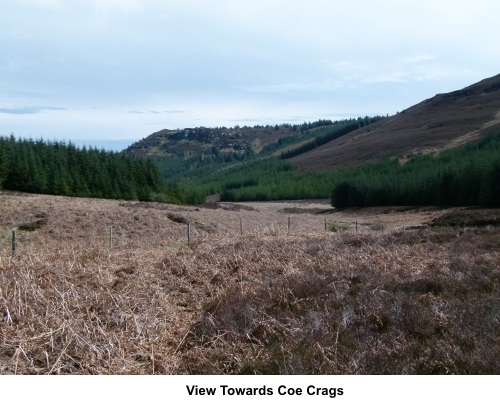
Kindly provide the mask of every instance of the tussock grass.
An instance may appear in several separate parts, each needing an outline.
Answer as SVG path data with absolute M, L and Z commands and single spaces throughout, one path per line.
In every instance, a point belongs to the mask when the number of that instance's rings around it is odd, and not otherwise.
M 345 232 L 349 230 L 349 227 L 345 226 L 346 225 L 332 224 L 328 224 L 327 226 L 327 230 L 330 232 Z
M 112 251 L 98 247 L 60 249 L 50 247 L 42 253 L 27 252 L 14 258 L 2 258 L 0 269 L 0 374 L 123 374 L 183 373 L 386 374 L 497 374 L 500 370 L 500 294 L 500 253 L 489 248 L 500 240 L 500 231 L 495 228 L 465 232 L 455 229 L 386 232 L 381 234 L 304 234 L 287 236 L 285 231 L 270 228 L 235 240 L 229 238 L 165 251 L 121 250 Z
M 72 200 L 53 197 L 17 196 L 5 197 L 0 225 L 5 232 L 0 260 L 0 374 L 180 374 L 184 373 L 251 374 L 500 374 L 500 229 L 496 227 L 468 228 L 448 226 L 401 231 L 392 226 L 382 232 L 309 232 L 322 222 L 313 215 L 301 214 L 302 230 L 297 226 L 287 233 L 286 216 L 273 216 L 262 207 L 243 213 L 244 235 L 239 232 L 241 211 L 186 208 L 155 204 L 143 206 L 105 201 Z M 36 221 L 38 211 L 50 214 L 50 223 L 32 232 L 21 233 L 17 256 L 10 256 L 8 230 L 12 224 Z M 184 225 L 173 222 L 166 216 L 172 212 L 211 227 L 194 227 L 192 244 L 187 245 Z M 113 248 L 107 249 L 106 233 L 96 227 L 113 223 Z M 359 218 L 368 223 L 380 222 L 374 218 Z
M 445 235 L 448 242 L 433 243 L 434 232 L 423 231 L 377 235 L 337 235 L 333 238 L 308 238 L 301 241 L 277 241 L 246 243 L 244 249 L 236 245 L 224 247 L 218 256 L 232 257 L 230 263 L 237 263 L 224 277 L 226 288 L 204 303 L 204 313 L 191 328 L 190 333 L 183 346 L 183 370 L 190 373 L 313 374 L 318 373 L 369 374 L 491 374 L 499 372 L 500 305 L 499 301 L 500 263 L 498 253 L 480 248 L 484 239 L 498 238 L 498 230 L 486 230 L 468 234 Z M 468 254 L 462 249 L 465 242 L 475 249 Z
M 161 288 L 164 279 L 154 277 L 150 272 L 141 273 L 141 266 L 146 264 L 144 258 L 138 264 L 135 252 L 122 255 L 111 255 L 104 250 L 90 249 L 78 251 L 56 251 L 52 253 L 39 255 L 30 253 L 2 263 L 0 275 L 0 320 L 2 327 L 0 334 L 0 373 L 54 373 L 59 374 L 134 373 L 173 372 L 174 363 L 154 364 L 155 349 L 163 356 L 175 342 L 175 335 L 169 327 L 170 323 L 183 324 L 176 311 L 168 311 L 173 303 L 166 299 L 167 294 Z

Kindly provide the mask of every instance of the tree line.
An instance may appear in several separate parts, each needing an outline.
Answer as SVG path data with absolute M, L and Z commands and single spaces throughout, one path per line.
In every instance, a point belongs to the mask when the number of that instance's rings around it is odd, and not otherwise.
M 415 157 L 403 165 L 396 159 L 388 158 L 354 167 L 339 168 L 332 171 L 308 173 L 297 173 L 289 162 L 270 159 L 226 173 L 225 178 L 214 179 L 222 189 L 221 199 L 227 201 L 303 199 L 330 198 L 334 207 L 401 205 L 481 206 L 500 207 L 500 132 L 490 135 L 475 143 L 444 151 L 439 154 Z
M 150 160 L 129 157 L 120 153 L 89 147 L 78 148 L 70 142 L 18 139 L 13 136 L 0 138 L 0 187 L 7 189 L 27 192 L 71 196 L 151 201 L 187 202 L 188 198 L 165 181 L 157 165 Z
M 345 170 L 334 185 L 331 197 L 332 205 L 336 207 L 404 205 L 476 206 L 500 207 L 500 132 L 491 134 L 474 143 L 445 151 L 437 155 L 430 155 L 414 158 L 402 165 L 395 159 L 386 159 L 376 164 Z
M 276 200 L 330 198 L 334 207 L 390 205 L 500 206 L 500 131 L 473 143 L 432 155 L 416 157 L 404 164 L 389 158 L 355 167 L 341 168 L 328 172 L 298 173 L 289 161 L 252 154 L 220 154 L 215 149 L 189 158 L 173 157 L 162 162 L 131 157 L 125 154 L 90 147 L 77 148 L 73 143 L 18 139 L 13 136 L 0 138 L 0 188 L 30 192 L 85 197 L 107 198 L 191 204 L 204 203 L 206 195 L 220 192 L 222 201 L 267 201 Z
M 310 141 L 297 148 L 287 152 L 283 152 L 281 155 L 281 159 L 288 159 L 299 155 L 314 149 L 338 138 L 366 125 L 376 122 L 386 117 L 379 116 L 371 117 L 366 116 L 365 118 L 361 118 L 345 120 L 342 123 L 342 125 L 334 127 L 315 137 Z

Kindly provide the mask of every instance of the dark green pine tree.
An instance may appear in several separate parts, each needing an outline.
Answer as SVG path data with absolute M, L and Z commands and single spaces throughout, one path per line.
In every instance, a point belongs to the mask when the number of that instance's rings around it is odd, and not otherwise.
M 492 207 L 500 207 L 500 156 L 483 175 L 481 181 L 481 190 L 479 196 L 479 204 L 483 206 Z
M 0 190 L 3 186 L 3 184 L 8 176 L 9 170 L 10 157 L 8 152 L 7 143 L 0 139 Z

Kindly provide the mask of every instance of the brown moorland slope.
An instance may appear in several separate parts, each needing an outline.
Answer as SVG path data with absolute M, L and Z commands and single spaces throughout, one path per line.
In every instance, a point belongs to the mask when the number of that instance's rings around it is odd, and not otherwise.
M 438 95 L 417 104 L 392 117 L 359 129 L 306 153 L 290 159 L 301 171 L 327 170 L 335 167 L 356 165 L 385 157 L 395 157 L 404 160 L 416 155 L 436 152 L 472 141 L 491 131 L 500 129 L 500 75 L 496 75 L 460 90 Z

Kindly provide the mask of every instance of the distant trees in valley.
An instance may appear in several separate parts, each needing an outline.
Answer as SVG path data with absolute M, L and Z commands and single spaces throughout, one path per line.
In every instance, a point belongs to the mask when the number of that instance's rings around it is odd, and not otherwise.
M 500 207 L 500 132 L 488 136 L 477 142 L 445 151 L 437 155 L 430 155 L 414 158 L 402 165 L 396 160 L 384 160 L 376 164 L 363 166 L 346 170 L 334 187 L 331 195 L 332 205 L 336 207 L 366 206 L 409 205 L 479 206 Z
M 135 158 L 123 153 L 112 152 L 89 147 L 78 148 L 73 143 L 18 139 L 13 136 L 0 138 L 0 188 L 30 192 L 85 197 L 108 198 L 190 204 L 202 204 L 208 194 L 220 193 L 222 201 L 259 201 L 330 198 L 334 207 L 401 205 L 481 206 L 500 207 L 500 132 L 491 134 L 476 142 L 431 155 L 413 157 L 404 164 L 393 157 L 355 167 L 346 167 L 324 172 L 298 173 L 290 162 L 284 159 L 303 152 L 380 118 L 365 118 L 320 125 L 304 137 L 295 134 L 281 138 L 265 147 L 258 153 L 249 149 L 242 153 L 223 153 L 216 147 L 208 148 L 201 153 L 165 157 L 153 160 Z M 279 148 L 291 146 L 298 141 L 303 144 L 278 158 L 272 156 Z
M 330 198 L 334 207 L 401 205 L 432 205 L 465 206 L 475 205 L 495 207 L 500 206 L 500 132 L 486 137 L 478 142 L 445 151 L 437 155 L 430 155 L 415 157 L 403 165 L 396 159 L 385 159 L 355 167 L 348 167 L 326 172 L 297 173 L 289 162 L 270 159 L 226 173 L 225 179 L 218 178 L 217 181 L 222 190 L 221 199 L 228 201 L 303 199 Z

